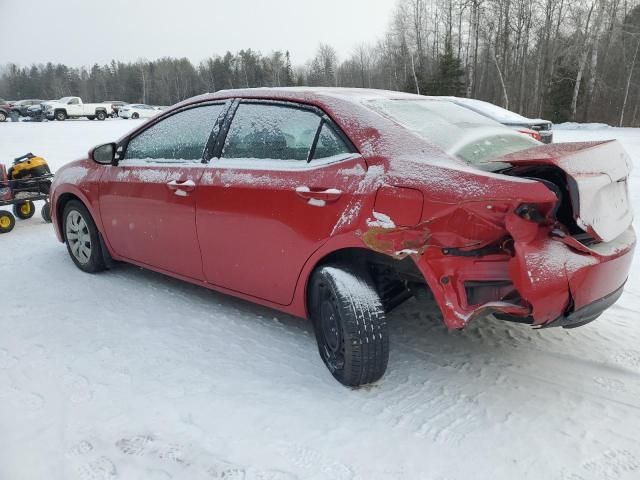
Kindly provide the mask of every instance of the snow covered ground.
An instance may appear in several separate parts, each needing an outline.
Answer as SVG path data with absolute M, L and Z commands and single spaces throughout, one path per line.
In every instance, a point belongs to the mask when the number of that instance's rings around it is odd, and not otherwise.
M 607 480 L 640 479 L 640 278 L 638 260 L 622 299 L 598 321 L 577 330 L 537 330 L 493 320 L 477 321 L 463 332 L 450 332 L 409 302 L 390 317 L 391 355 L 388 374 L 376 385 L 353 392 L 334 381 L 317 354 L 311 328 L 306 322 L 127 265 L 93 277 L 76 269 L 48 226 L 39 217 L 18 223 L 13 232 L 0 238 L 0 479 L 238 479 L 417 480 L 492 479 Z M 0 162 L 31 151 L 48 159 L 54 167 L 85 153 L 92 144 L 112 140 L 134 126 L 134 121 L 115 120 L 103 122 L 74 121 L 37 124 L 0 124 Z M 640 163 L 640 129 L 557 129 L 557 141 L 618 137 Z M 640 172 L 635 172 L 631 188 L 636 210 L 640 210 Z

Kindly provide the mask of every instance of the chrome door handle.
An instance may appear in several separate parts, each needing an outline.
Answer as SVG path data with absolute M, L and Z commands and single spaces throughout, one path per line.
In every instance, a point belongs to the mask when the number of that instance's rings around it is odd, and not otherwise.
M 169 189 L 174 191 L 175 195 L 182 196 L 186 196 L 187 192 L 191 192 L 196 188 L 196 184 L 193 180 L 179 181 L 173 180 L 169 182 L 168 181 L 167 186 Z
M 343 192 L 335 188 L 323 189 L 316 189 L 305 186 L 296 187 L 296 194 L 302 198 L 308 200 L 308 203 L 315 206 L 324 206 L 328 202 L 337 201 L 341 196 Z

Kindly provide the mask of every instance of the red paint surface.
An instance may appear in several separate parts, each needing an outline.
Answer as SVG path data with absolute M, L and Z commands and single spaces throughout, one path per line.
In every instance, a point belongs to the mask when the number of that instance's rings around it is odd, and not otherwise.
M 113 257 L 306 318 L 306 288 L 313 269 L 329 254 L 345 248 L 371 248 L 365 241 L 374 210 L 389 215 L 398 228 L 384 233 L 391 246 L 386 253 L 397 259 L 397 249 L 424 240 L 420 253 L 410 255 L 433 292 L 449 328 L 460 328 L 479 315 L 494 311 L 534 317 L 536 325 L 547 323 L 565 312 L 571 298 L 578 309 L 618 289 L 627 278 L 636 237 L 612 255 L 603 256 L 584 248 L 578 255 L 590 257 L 590 264 L 577 269 L 561 264 L 561 268 L 541 270 L 538 259 L 553 249 L 575 255 L 578 250 L 551 236 L 551 229 L 560 227 L 548 216 L 557 198 L 543 183 L 475 170 L 385 118 L 361 106 L 357 97 L 363 91 L 319 92 L 285 89 L 220 92 L 188 100 L 173 109 L 219 98 L 257 98 L 298 102 L 318 106 L 345 132 L 361 155 L 344 161 L 303 170 L 238 170 L 216 165 L 216 159 L 198 169 L 166 166 L 166 176 L 151 181 L 135 172 L 147 167 L 102 166 L 87 160 L 75 161 L 59 171 L 52 190 L 53 221 L 60 240 L 59 200 L 70 193 L 87 205 Z M 465 281 L 510 280 L 523 298 L 519 305 L 468 305 L 464 288 Z M 446 256 L 442 249 L 474 250 L 501 242 L 510 237 L 514 240 L 502 252 L 478 257 Z M 517 217 L 513 212 L 522 203 L 535 204 L 546 217 L 542 225 Z M 170 180 L 183 181 L 194 180 L 196 187 L 180 198 L 165 184 Z M 309 202 L 310 195 L 329 189 L 338 189 L 342 194 L 322 197 L 326 204 L 320 207 Z M 545 149 L 544 163 L 553 163 L 554 152 L 562 154 L 563 146 L 555 145 Z M 134 131 L 130 136 L 171 114 L 172 108 Z M 296 187 L 308 187 L 311 194 L 300 195 Z M 542 161 L 530 152 L 524 162 Z M 85 175 L 71 174 L 75 167 L 86 170 Z

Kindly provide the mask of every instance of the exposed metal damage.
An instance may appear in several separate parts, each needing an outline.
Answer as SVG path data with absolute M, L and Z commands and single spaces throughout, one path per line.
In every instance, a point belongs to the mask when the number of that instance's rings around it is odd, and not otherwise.
M 492 314 L 504 319 L 540 326 L 558 325 L 569 326 L 596 318 L 599 312 L 582 315 L 575 314 L 597 298 L 606 297 L 611 284 L 623 285 L 628 274 L 621 257 L 632 255 L 635 238 L 631 225 L 631 211 L 627 204 L 626 183 L 631 165 L 621 148 L 613 141 L 537 148 L 502 158 L 495 162 L 503 175 L 529 178 L 546 187 L 543 191 L 524 186 L 509 199 L 502 195 L 493 199 L 473 200 L 447 204 L 424 200 L 421 206 L 420 222 L 407 225 L 407 210 L 412 210 L 404 187 L 385 184 L 386 194 L 377 197 L 375 209 L 390 219 L 390 226 L 371 221 L 361 235 L 362 242 L 371 249 L 399 260 L 411 257 L 424 276 L 449 328 L 461 328 L 474 319 Z M 404 197 L 401 206 L 388 200 L 395 194 Z

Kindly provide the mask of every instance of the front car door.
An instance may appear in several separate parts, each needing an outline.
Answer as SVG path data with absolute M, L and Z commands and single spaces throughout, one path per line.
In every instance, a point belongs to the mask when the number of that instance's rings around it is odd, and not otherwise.
M 100 193 L 100 209 L 107 240 L 116 254 L 134 262 L 193 279 L 202 280 L 203 276 L 195 219 L 195 193 L 204 167 L 202 163 L 207 146 L 213 142 L 217 133 L 215 126 L 225 107 L 223 103 L 216 103 L 187 108 L 171 115 L 135 134 L 122 147 L 121 158 L 117 166 L 108 167 L 101 178 Z
M 80 103 L 79 98 L 75 97 L 69 100 L 66 107 L 68 116 L 79 116 L 83 115 L 83 107 Z
M 213 158 L 197 192 L 197 223 L 206 280 L 214 285 L 283 305 L 291 303 L 299 275 L 306 261 L 330 236 L 337 233 L 346 213 L 358 200 L 358 188 L 366 172 L 366 163 L 332 121 L 317 109 L 290 103 L 243 101 L 237 107 L 223 143 L 219 145 L 218 158 Z

